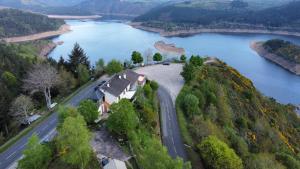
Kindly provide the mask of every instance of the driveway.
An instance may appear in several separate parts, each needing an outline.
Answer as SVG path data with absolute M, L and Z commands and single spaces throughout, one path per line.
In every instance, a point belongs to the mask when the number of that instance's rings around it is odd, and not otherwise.
M 35 133 L 43 140 L 45 140 L 52 136 L 53 131 L 55 131 L 57 124 L 58 121 L 57 112 L 54 112 L 42 122 L 27 134 L 20 139 L 9 148 L 7 150 L 0 154 L 0 169 L 5 169 L 10 167 L 13 168 L 16 166 L 16 162 L 21 158 L 23 150 L 26 148 L 26 145 L 29 138 Z M 94 92 L 94 88 L 98 85 L 100 81 L 107 79 L 107 77 L 105 76 L 94 82 L 83 89 L 69 100 L 67 103 L 67 105 L 77 106 L 82 100 L 90 98 L 92 96 Z
M 160 102 L 161 111 L 162 131 L 162 137 L 163 143 L 167 148 L 169 153 L 173 158 L 180 157 L 186 161 L 187 157 L 182 140 L 178 124 L 175 106 L 175 102 L 176 98 L 184 84 L 184 81 L 180 74 L 182 70 L 182 64 L 172 64 L 170 65 L 157 65 L 149 66 L 137 69 L 136 72 L 142 74 L 146 75 L 148 79 L 157 81 L 160 86 L 158 90 L 158 95 Z

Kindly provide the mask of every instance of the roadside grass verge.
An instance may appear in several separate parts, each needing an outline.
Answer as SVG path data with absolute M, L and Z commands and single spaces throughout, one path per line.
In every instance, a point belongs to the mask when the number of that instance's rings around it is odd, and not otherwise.
M 61 103 L 57 105 L 56 106 L 53 110 L 49 111 L 48 111 L 39 119 L 31 124 L 31 125 L 24 129 L 16 135 L 3 144 L 0 148 L 0 153 L 4 152 L 6 150 L 15 143 L 22 137 L 29 133 L 30 131 L 41 123 L 54 112 L 58 110 L 59 105 L 63 105 L 67 103 L 68 101 L 82 90 L 94 82 L 92 81 L 90 81 L 88 82 L 77 89 L 72 93 L 66 97 L 62 99 Z
M 196 152 L 196 148 L 195 148 L 193 139 L 189 132 L 188 127 L 188 123 L 185 117 L 184 113 L 181 108 L 181 104 L 185 95 L 188 90 L 188 89 L 185 85 L 180 92 L 176 99 L 175 108 L 176 106 L 176 112 L 180 129 L 181 135 L 183 139 L 184 144 L 186 144 L 185 149 L 188 156 L 188 160 L 191 161 L 193 167 L 198 167 L 201 169 L 203 168 L 203 164 L 200 155 Z

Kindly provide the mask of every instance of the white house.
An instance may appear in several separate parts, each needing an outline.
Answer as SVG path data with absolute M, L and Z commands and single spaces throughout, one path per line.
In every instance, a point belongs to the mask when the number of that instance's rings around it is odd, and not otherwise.
M 99 111 L 101 114 L 108 111 L 111 104 L 116 103 L 117 103 L 122 99 L 132 99 L 135 94 L 138 87 L 138 86 L 142 86 L 144 85 L 146 81 L 146 77 L 131 70 L 126 70 L 122 72 L 115 75 L 108 81 L 101 86 L 99 88 L 96 92 L 96 94 L 98 93 L 100 99 L 99 102 Z

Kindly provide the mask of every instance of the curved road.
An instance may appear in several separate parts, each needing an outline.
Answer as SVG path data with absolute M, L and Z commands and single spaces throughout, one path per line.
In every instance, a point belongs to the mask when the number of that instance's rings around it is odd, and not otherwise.
M 149 66 L 137 69 L 136 72 L 146 75 L 150 80 L 154 80 L 159 83 L 160 86 L 158 90 L 158 95 L 161 109 L 162 135 L 163 144 L 167 147 L 169 153 L 173 158 L 180 157 L 186 161 L 187 157 L 184 146 L 181 136 L 176 113 L 175 106 L 175 102 L 176 98 L 182 87 L 184 83 L 184 81 L 180 74 L 182 70 L 182 64 L 172 64 L 170 65 L 157 65 Z
M 33 135 L 31 134 L 36 133 L 41 139 L 42 140 L 51 139 L 55 134 L 55 129 L 57 125 L 58 120 L 56 111 L 54 112 L 41 123 L 37 126 L 31 131 L 20 139 L 9 148 L 7 150 L 0 154 L 0 169 L 6 169 L 16 164 L 17 161 L 21 158 L 22 154 L 23 151 L 26 146 L 28 139 Z M 83 89 L 69 100 L 67 103 L 69 105 L 76 106 L 83 100 L 89 98 L 93 95 L 94 91 L 94 89 L 98 83 L 106 78 L 107 77 L 104 77 L 94 82 Z

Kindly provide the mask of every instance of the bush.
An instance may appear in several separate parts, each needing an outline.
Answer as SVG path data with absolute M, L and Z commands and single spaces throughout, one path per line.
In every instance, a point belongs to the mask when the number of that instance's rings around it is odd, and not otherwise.
M 151 80 L 150 85 L 153 91 L 156 91 L 159 87 L 158 83 L 156 81 L 152 81 Z
M 196 56 L 192 55 L 190 59 L 190 64 L 192 64 L 194 66 L 202 66 L 204 62 L 203 60 L 204 59 L 199 56 Z
M 89 124 L 93 123 L 98 119 L 99 115 L 97 104 L 95 103 L 91 100 L 85 100 L 81 102 L 80 103 L 80 104 L 78 108 L 79 113 L 84 117 L 85 121 Z
M 199 105 L 199 101 L 198 99 L 195 95 L 191 94 L 187 94 L 184 98 L 183 103 L 183 109 L 184 109 L 187 116 L 187 117 L 191 117 L 190 118 L 200 113 Z
M 205 138 L 198 146 L 199 149 L 202 157 L 206 164 L 209 168 L 218 169 L 241 169 L 243 168 L 242 161 L 235 153 L 231 148 L 229 148 L 227 144 L 219 140 L 217 137 L 213 136 L 208 136 L 210 137 Z
M 292 156 L 288 154 L 284 153 L 276 153 L 276 160 L 280 161 L 283 164 L 288 168 L 291 169 L 300 169 L 300 161 L 296 159 Z

